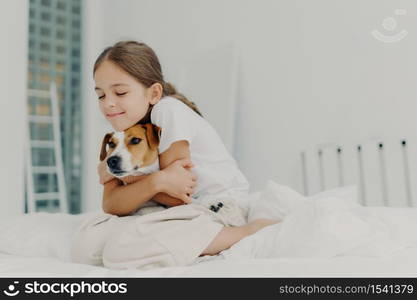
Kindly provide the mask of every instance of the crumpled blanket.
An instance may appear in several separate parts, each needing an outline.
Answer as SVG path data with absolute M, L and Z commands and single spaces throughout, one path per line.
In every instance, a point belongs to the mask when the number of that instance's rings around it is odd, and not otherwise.
M 243 239 L 228 249 L 221 252 L 220 257 L 227 259 L 269 258 L 288 257 L 312 257 L 327 258 L 341 256 L 355 256 L 378 257 L 386 256 L 406 247 L 417 247 L 417 234 L 413 232 L 417 225 L 417 208 L 371 207 L 364 207 L 357 202 L 356 186 L 340 188 L 323 192 L 311 197 L 305 197 L 288 187 L 276 183 L 270 180 L 260 193 L 258 198 L 250 201 L 249 221 L 259 218 L 269 218 L 281 220 L 279 223 L 265 227 L 256 233 Z

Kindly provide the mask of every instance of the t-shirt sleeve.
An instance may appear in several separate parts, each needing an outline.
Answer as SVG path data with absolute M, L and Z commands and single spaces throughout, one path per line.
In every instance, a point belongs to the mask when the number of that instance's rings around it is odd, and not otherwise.
M 190 145 L 196 133 L 196 124 L 195 124 L 197 115 L 194 111 L 179 100 L 175 99 L 165 99 L 159 101 L 153 108 L 151 114 L 151 122 L 155 125 L 161 128 L 161 133 L 159 147 L 159 153 L 162 153 L 168 149 L 172 143 L 182 140 L 187 140 Z

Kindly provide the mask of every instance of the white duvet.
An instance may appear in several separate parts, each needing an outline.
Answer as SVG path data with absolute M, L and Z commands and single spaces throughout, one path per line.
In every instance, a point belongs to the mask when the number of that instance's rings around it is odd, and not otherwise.
M 417 247 L 417 235 L 414 230 L 417 226 L 417 208 L 407 208 L 363 207 L 357 203 L 355 187 L 348 187 L 324 192 L 308 198 L 304 197 L 288 187 L 269 181 L 264 189 L 251 197 L 250 204 L 249 221 L 260 217 L 281 219 L 279 224 L 266 227 L 255 234 L 245 238 L 217 256 L 208 256 L 200 258 L 200 262 L 207 261 L 228 260 L 228 261 L 260 259 L 316 258 L 321 259 L 347 256 L 374 257 L 384 257 L 406 248 Z M 0 253 L 9 254 L 17 257 L 50 258 L 63 262 L 69 262 L 69 247 L 73 233 L 80 222 L 91 214 L 72 215 L 66 214 L 34 213 L 27 215 L 0 220 Z
M 264 189 L 256 200 L 251 202 L 249 221 L 261 217 L 283 220 L 280 223 L 266 227 L 257 233 L 242 240 L 227 250 L 222 252 L 222 256 L 229 259 L 256 258 L 308 257 L 327 258 L 342 256 L 382 257 L 409 247 L 417 247 L 417 208 L 371 207 L 363 207 L 358 203 L 356 190 L 355 186 L 326 191 L 311 197 L 305 197 L 286 186 L 279 185 L 270 180 Z

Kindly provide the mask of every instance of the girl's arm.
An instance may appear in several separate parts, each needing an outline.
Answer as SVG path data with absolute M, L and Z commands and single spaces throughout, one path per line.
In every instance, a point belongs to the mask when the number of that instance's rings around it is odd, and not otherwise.
M 128 215 L 156 195 L 160 190 L 157 179 L 158 173 L 157 172 L 147 176 L 141 180 L 129 185 L 124 186 L 120 180 L 116 178 L 113 179 L 104 184 L 103 198 L 102 207 L 104 212 L 107 213 L 120 216 Z M 139 189 L 141 192 L 137 193 Z
M 159 161 L 160 169 L 163 170 L 168 166 L 172 164 L 174 161 L 182 159 L 190 159 L 190 154 L 189 145 L 188 141 L 183 140 L 172 143 L 168 149 L 159 155 Z M 157 193 L 153 199 L 157 202 L 169 206 L 175 206 L 184 204 L 183 200 L 173 197 L 168 194 L 164 193 Z M 190 169 L 194 166 L 190 166 L 189 165 Z M 191 197 L 188 201 L 191 202 Z
M 165 193 L 159 192 L 151 199 L 161 204 L 168 206 L 175 206 L 185 204 L 182 200 L 175 198 Z M 141 180 L 151 175 L 145 174 L 147 175 L 133 176 L 127 176 L 122 178 L 122 180 L 126 185 L 134 183 Z
M 170 196 L 170 195 L 163 192 L 158 192 L 153 198 L 152 196 L 152 200 L 159 203 L 170 207 L 174 206 L 183 205 L 184 201 L 180 199 Z M 139 181 L 150 175 L 143 175 L 139 176 L 129 176 L 125 178 L 122 180 L 128 184 L 130 184 Z

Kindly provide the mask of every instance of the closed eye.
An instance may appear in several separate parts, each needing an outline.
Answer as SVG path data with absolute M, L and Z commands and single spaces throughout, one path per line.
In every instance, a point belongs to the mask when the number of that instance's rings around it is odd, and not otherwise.
M 123 92 L 125 93 L 116 93 L 117 96 L 122 96 L 127 94 L 127 92 Z

